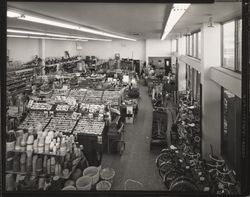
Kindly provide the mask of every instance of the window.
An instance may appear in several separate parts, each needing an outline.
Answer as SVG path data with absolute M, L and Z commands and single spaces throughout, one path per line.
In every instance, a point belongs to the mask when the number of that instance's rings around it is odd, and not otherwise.
M 191 34 L 190 38 L 189 47 L 189 55 L 192 56 L 193 44 L 193 36 Z
M 197 33 L 196 33 L 194 34 L 193 35 L 193 57 L 197 58 Z
M 241 120 L 241 99 L 227 90 L 227 89 L 222 88 L 222 135 L 221 150 L 223 158 L 226 160 L 230 167 L 234 169 L 238 175 L 240 165 L 238 161 L 240 160 L 240 152 L 239 154 L 240 148 L 240 138 L 241 132 L 240 134 Z
M 242 71 L 242 19 L 241 19 L 237 21 L 237 66 L 236 70 L 238 71 Z
M 242 19 L 237 19 L 223 24 L 222 32 L 223 34 L 223 55 L 222 53 L 223 59 L 223 67 L 230 69 L 234 71 L 241 71 L 242 69 Z
M 198 32 L 198 58 L 201 59 L 201 32 Z
M 177 52 L 177 40 L 175 39 L 176 40 L 172 40 L 172 50 L 171 48 L 172 52 Z
M 235 67 L 235 22 L 233 21 L 226 23 L 223 26 L 223 66 L 233 70 L 236 70 L 234 69 Z
M 187 55 L 190 55 L 190 36 L 187 36 Z
M 192 57 L 200 59 L 201 57 L 201 37 L 200 32 L 196 32 L 198 33 L 193 33 L 190 35 L 186 37 L 186 53 L 188 56 L 192 56 Z

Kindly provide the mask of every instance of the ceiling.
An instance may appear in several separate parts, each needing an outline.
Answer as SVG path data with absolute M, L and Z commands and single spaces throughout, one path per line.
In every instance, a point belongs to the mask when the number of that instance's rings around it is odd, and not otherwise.
M 242 15 L 242 3 L 240 2 L 215 2 L 217 3 L 209 4 L 192 4 L 176 24 L 172 30 L 168 37 L 177 36 L 175 35 L 179 33 L 186 34 L 187 32 L 187 27 L 189 32 L 195 31 L 201 28 L 202 24 L 204 23 L 208 23 L 209 17 L 210 14 L 213 18 L 213 21 L 216 22 L 220 23 Z
M 160 39 L 164 23 L 170 12 L 172 4 L 136 3 L 85 3 L 73 2 L 69 3 L 65 2 L 8 2 L 8 7 L 15 8 L 26 11 L 28 13 L 34 13 L 39 14 L 82 25 L 91 27 L 111 33 L 137 39 Z M 92 34 L 56 27 L 30 22 L 18 20 L 19 19 L 7 18 L 7 25 L 8 27 L 50 32 L 53 33 L 63 33 L 73 35 L 97 37 L 103 37 Z M 133 35 L 134 33 L 140 35 Z
M 172 4 L 146 3 L 99 3 L 59 2 L 8 2 L 8 7 L 19 9 L 31 14 L 31 13 L 42 15 L 77 24 L 94 28 L 118 35 L 138 39 L 136 40 L 147 39 L 160 39 L 165 24 L 171 11 Z M 171 38 L 174 37 L 180 33 L 184 34 L 187 33 L 187 27 L 190 32 L 200 29 L 202 24 L 207 22 L 210 14 L 213 18 L 214 22 L 222 22 L 241 15 L 242 11 L 242 7 L 241 2 L 217 2 L 212 4 L 192 4 L 177 23 L 172 30 L 167 38 Z M 101 36 L 95 35 L 68 29 L 24 21 L 11 18 L 7 18 L 7 23 L 8 27 L 26 29 L 54 33 L 68 34 L 70 35 L 94 37 L 99 38 L 104 38 Z

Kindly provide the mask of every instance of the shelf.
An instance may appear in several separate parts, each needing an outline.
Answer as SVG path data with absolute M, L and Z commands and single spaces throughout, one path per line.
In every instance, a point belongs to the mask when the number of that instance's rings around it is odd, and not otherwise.
M 36 67 L 24 68 L 15 70 L 7 71 L 7 73 L 20 73 L 28 71 L 31 71 L 35 68 L 39 68 L 43 66 L 34 66 Z
M 56 66 L 60 64 L 64 64 L 73 63 L 81 61 L 82 60 L 72 60 L 74 61 L 61 62 L 53 64 L 45 65 L 47 67 L 51 67 Z
M 63 157 L 65 156 L 65 154 L 63 155 L 59 154 L 47 153 L 36 153 L 32 151 L 32 154 L 39 155 L 55 156 L 60 157 L 58 156 Z M 30 151 L 21 151 L 13 150 L 11 151 L 7 151 L 9 152 L 22 153 L 26 153 Z

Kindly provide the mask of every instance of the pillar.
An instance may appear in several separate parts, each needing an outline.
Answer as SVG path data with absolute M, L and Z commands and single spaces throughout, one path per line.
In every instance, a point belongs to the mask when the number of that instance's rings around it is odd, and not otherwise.
M 210 143 L 213 147 L 214 153 L 219 156 L 221 152 L 221 146 L 220 148 L 221 140 L 221 87 L 210 79 L 210 68 L 212 67 L 221 66 L 221 24 L 214 24 L 214 27 L 207 27 L 207 24 L 203 24 L 201 31 L 201 62 L 202 66 L 201 71 L 202 95 L 202 152 L 203 158 L 208 158 L 208 154 L 210 153 Z

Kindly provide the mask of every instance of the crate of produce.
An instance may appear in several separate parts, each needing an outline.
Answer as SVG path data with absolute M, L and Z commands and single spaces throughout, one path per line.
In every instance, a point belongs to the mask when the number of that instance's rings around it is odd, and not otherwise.
M 46 129 L 53 130 L 65 133 L 65 134 L 70 133 L 72 132 L 76 124 L 77 120 L 73 119 L 72 118 L 71 114 L 60 113 L 56 113 L 56 115 L 54 116 L 46 127 Z
M 34 127 L 33 128 L 37 126 L 39 122 L 41 124 L 43 129 L 44 129 L 49 122 L 51 118 L 45 113 L 41 111 L 30 111 L 25 119 L 18 127 L 20 129 L 26 129 L 30 127 Z
M 75 128 L 74 129 L 73 133 L 81 134 L 96 135 L 94 136 L 102 135 L 104 129 L 105 123 L 103 122 L 99 122 L 94 120 L 86 119 L 82 119 L 80 120 L 79 120 Z

